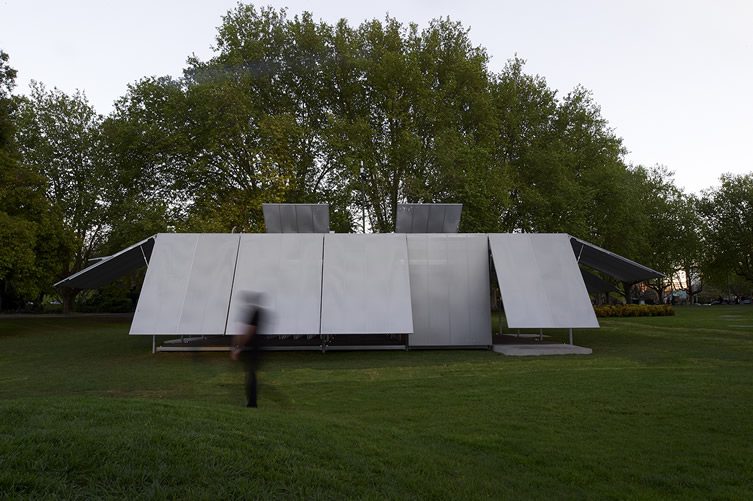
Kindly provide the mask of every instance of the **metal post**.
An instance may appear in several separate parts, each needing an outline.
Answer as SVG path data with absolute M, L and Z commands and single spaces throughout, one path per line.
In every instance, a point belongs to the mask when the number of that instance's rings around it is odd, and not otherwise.
M 143 246 L 139 246 L 139 248 L 142 254 L 142 256 L 147 267 L 148 269 L 149 263 L 149 262 L 145 255 L 143 248 Z
M 155 354 L 156 352 L 156 337 L 154 334 L 152 337 L 152 354 Z
M 501 293 L 500 296 L 498 311 L 498 325 L 499 333 L 501 336 L 502 332 L 502 311 L 503 305 L 501 297 Z
M 569 344 L 572 345 L 573 345 L 573 329 L 571 328 L 569 328 Z
M 364 234 L 366 233 L 365 224 L 366 193 L 365 192 L 365 172 L 363 162 L 362 160 L 360 163 L 360 169 L 359 176 L 361 181 L 362 201 L 362 230 Z

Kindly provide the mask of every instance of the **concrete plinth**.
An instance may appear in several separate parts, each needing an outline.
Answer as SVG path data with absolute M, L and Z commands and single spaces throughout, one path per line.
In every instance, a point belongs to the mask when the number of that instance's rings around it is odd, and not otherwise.
M 493 350 L 498 353 L 508 356 L 537 356 L 560 355 L 591 355 L 593 351 L 589 348 L 565 344 L 555 344 L 499 344 L 493 346 Z

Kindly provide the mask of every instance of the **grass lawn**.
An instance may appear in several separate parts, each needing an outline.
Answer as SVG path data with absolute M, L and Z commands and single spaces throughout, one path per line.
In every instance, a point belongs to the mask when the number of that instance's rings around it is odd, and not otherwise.
M 753 499 L 753 306 L 678 307 L 676 317 L 601 319 L 601 330 L 575 331 L 575 343 L 593 348 L 594 355 L 582 357 L 507 358 L 488 351 L 332 352 L 270 352 L 260 376 L 260 409 L 243 408 L 242 371 L 223 353 L 151 353 L 151 338 L 128 337 L 128 322 L 120 319 L 47 317 L 16 319 L 0 317 L 0 497 L 249 498 L 603 498 Z

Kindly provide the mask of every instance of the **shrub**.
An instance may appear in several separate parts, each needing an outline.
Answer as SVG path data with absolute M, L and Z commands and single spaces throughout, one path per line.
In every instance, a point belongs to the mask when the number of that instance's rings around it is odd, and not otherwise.
M 671 316 L 676 315 L 671 305 L 644 305 L 624 304 L 622 305 L 613 305 L 595 306 L 594 309 L 597 317 L 634 317 L 657 316 Z

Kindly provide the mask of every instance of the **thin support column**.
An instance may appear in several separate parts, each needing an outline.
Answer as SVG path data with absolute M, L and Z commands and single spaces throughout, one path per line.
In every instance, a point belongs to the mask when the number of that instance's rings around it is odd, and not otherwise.
M 156 337 L 154 334 L 152 337 L 152 354 L 155 354 L 156 352 Z
M 572 345 L 573 345 L 573 329 L 571 328 L 569 328 L 569 344 Z

